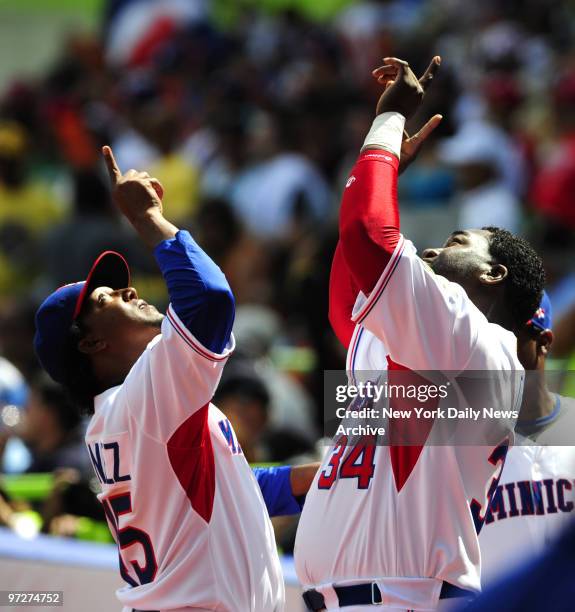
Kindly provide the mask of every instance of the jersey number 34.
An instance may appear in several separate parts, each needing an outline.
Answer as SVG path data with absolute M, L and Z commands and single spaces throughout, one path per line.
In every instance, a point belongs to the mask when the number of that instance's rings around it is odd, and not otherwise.
M 364 437 L 354 446 L 348 447 L 348 436 L 341 436 L 335 445 L 329 462 L 325 469 L 321 471 L 318 481 L 318 489 L 330 489 L 337 479 L 346 479 L 357 478 L 357 489 L 368 489 L 375 470 L 374 456 L 375 452 L 375 442 Z

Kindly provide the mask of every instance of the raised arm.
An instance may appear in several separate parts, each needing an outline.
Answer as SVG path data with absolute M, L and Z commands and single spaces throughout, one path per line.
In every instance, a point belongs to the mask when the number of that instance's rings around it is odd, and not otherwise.
M 354 304 L 358 294 L 359 289 L 353 279 L 346 262 L 343 253 L 341 240 L 337 245 L 334 255 L 330 274 L 329 287 L 329 319 L 332 329 L 343 346 L 347 349 L 351 340 L 355 325 L 351 319 Z
M 345 188 L 340 213 L 340 240 L 342 252 L 354 282 L 366 295 L 370 293 L 390 260 L 399 240 L 399 214 L 397 202 L 397 181 L 401 151 L 408 152 L 407 161 L 411 161 L 423 141 L 440 122 L 441 117 L 436 115 L 411 139 L 403 140 L 405 120 L 410 118 L 418 108 L 440 64 L 440 58 L 435 56 L 421 79 L 417 79 L 406 62 L 393 58 L 385 58 L 386 64 L 374 71 L 374 77 L 386 87 L 377 105 L 377 115 Z
M 162 201 L 163 189 L 159 181 L 146 173 L 130 170 L 123 175 L 118 167 L 110 147 L 103 147 L 103 153 L 112 184 L 114 201 L 123 214 L 130 222 L 146 244 L 153 249 L 157 261 L 166 282 L 172 307 L 181 321 L 200 343 L 214 353 L 221 353 L 229 341 L 235 313 L 235 308 L 233 295 L 225 277 L 219 268 L 203 251 L 187 231 L 181 231 L 163 216 Z
M 333 258 L 330 276 L 329 291 L 329 320 L 334 332 L 344 347 L 348 348 L 356 324 L 351 320 L 354 305 L 360 289 L 349 268 L 344 254 L 341 240 L 339 240 Z M 362 243 L 367 226 L 372 227 L 377 244 L 375 250 L 381 246 L 378 236 L 377 227 L 385 228 L 386 208 L 375 205 L 366 215 L 361 209 L 361 203 L 369 200 L 363 192 L 364 185 L 353 193 L 346 188 L 344 198 L 348 198 L 344 210 L 352 209 L 356 214 L 356 220 L 352 219 L 352 225 L 346 227 L 346 249 L 352 259 L 356 251 L 355 242 Z M 401 154 L 398 171 L 399 176 L 416 157 L 423 143 L 441 121 L 441 115 L 435 115 L 412 137 L 404 130 L 401 145 Z M 363 268 L 361 276 L 365 278 L 364 286 L 372 286 L 380 276 L 385 263 L 377 250 L 373 257 L 364 257 L 362 261 Z M 388 227 L 388 238 L 385 249 L 386 253 L 392 252 L 397 242 L 399 223 L 399 216 L 395 210 L 394 217 L 394 224 Z M 373 76 L 381 83 L 391 87 L 394 80 L 376 70 Z M 357 180 L 354 169 L 349 179 L 348 187 L 352 186 Z M 389 184 L 393 186 L 393 179 L 388 178 Z M 382 180 L 386 180 L 386 176 L 381 176 Z M 356 209 L 356 200 L 360 203 Z
M 436 274 L 417 255 L 415 247 L 400 235 L 397 196 L 397 180 L 400 169 L 400 157 L 406 148 L 402 138 L 405 119 L 409 119 L 418 107 L 439 65 L 439 58 L 435 57 L 421 79 L 416 78 L 406 62 L 386 57 L 386 65 L 374 71 L 374 75 L 386 88 L 377 105 L 377 114 L 358 160 L 347 183 L 340 212 L 340 238 L 343 255 L 353 280 L 360 289 L 352 314 L 352 322 L 364 327 L 383 342 L 390 361 L 413 370 L 439 369 L 444 370 L 460 370 L 468 364 L 479 338 L 479 332 L 488 321 L 469 299 L 462 287 Z M 420 144 L 442 119 L 436 114 L 417 135 Z M 402 166 L 413 157 L 413 150 L 402 159 Z

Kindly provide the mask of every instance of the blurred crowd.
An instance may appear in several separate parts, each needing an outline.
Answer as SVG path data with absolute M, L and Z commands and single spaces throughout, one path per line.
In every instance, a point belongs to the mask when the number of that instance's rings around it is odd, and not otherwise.
M 249 462 L 299 461 L 317 456 L 322 431 L 324 370 L 344 368 L 344 355 L 327 322 L 329 268 L 336 241 L 339 195 L 372 121 L 379 89 L 370 72 L 387 56 L 403 57 L 421 74 L 435 53 L 443 57 L 440 73 L 408 131 L 415 131 L 435 112 L 444 119 L 399 183 L 403 232 L 420 247 L 438 246 L 453 228 L 495 225 L 526 235 L 544 256 L 557 329 L 557 357 L 571 360 L 575 341 L 575 11 L 569 0 L 486 0 L 478 4 L 455 0 L 381 0 L 333 3 L 333 14 L 314 21 L 299 2 L 236 4 L 226 20 L 213 15 L 214 2 L 167 0 L 113 0 L 107 3 L 100 33 L 69 33 L 59 58 L 40 80 L 14 80 L 0 96 L 0 452 L 4 473 L 56 472 L 52 493 L 37 506 L 44 531 L 77 534 L 77 515 L 99 520 L 82 435 L 85 422 L 58 387 L 41 375 L 33 353 L 34 313 L 41 299 L 56 287 L 83 278 L 98 253 L 110 248 L 124 253 L 134 271 L 133 283 L 144 298 L 165 308 L 167 296 L 153 259 L 112 206 L 100 146 L 110 143 L 121 168 L 145 170 L 163 182 L 165 216 L 191 233 L 223 269 L 237 298 L 236 353 L 227 366 L 214 402 L 230 417 Z M 0 521 L 9 522 L 10 494 L 3 492 Z

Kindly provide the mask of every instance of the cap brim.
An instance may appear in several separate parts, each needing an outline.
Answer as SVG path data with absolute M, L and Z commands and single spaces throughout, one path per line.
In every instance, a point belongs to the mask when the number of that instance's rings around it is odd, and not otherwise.
M 92 292 L 95 288 L 103 286 L 109 287 L 115 290 L 130 286 L 130 271 L 126 259 L 120 254 L 113 251 L 105 251 L 96 259 L 87 277 L 84 285 L 77 300 L 73 316 L 74 320 L 78 317 L 82 309 L 86 299 Z

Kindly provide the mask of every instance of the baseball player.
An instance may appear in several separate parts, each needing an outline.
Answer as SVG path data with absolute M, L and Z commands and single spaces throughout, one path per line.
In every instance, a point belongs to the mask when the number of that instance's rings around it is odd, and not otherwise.
M 436 371 L 449 376 L 470 371 L 491 371 L 491 377 L 486 376 L 485 399 L 489 405 L 507 409 L 511 414 L 520 407 L 522 368 L 517 357 L 515 331 L 531 317 L 541 298 L 544 276 L 541 260 L 525 241 L 495 227 L 452 232 L 442 248 L 428 249 L 418 258 L 414 245 L 400 234 L 396 187 L 405 120 L 410 118 L 418 107 L 441 62 L 436 57 L 419 81 L 404 60 L 385 58 L 386 65 L 373 72 L 376 79 L 387 87 L 378 101 L 376 118 L 345 187 L 340 214 L 340 237 L 332 268 L 330 313 L 338 335 L 348 346 L 347 368 L 350 379 L 359 380 L 365 371 L 377 370 L 390 377 L 404 371 Z M 431 610 L 447 607 L 442 600 L 471 595 L 480 589 L 480 557 L 478 536 L 511 439 L 509 434 L 491 446 L 424 445 L 425 435 L 421 444 L 376 446 L 361 441 L 352 447 L 344 436 L 335 440 L 311 486 L 299 524 L 295 546 L 296 571 L 304 589 L 304 600 L 310 610 Z M 409 420 L 390 418 L 387 424 L 391 432 L 411 424 Z M 419 144 L 441 118 L 435 116 L 419 135 Z M 431 436 L 437 424 L 435 420 L 418 424 Z M 354 323 L 352 331 L 350 325 L 336 326 L 347 318 Z M 409 139 L 406 148 L 412 154 L 414 141 Z
M 162 188 L 157 180 L 133 169 L 123 175 L 117 166 L 110 148 L 102 149 L 112 183 L 115 203 L 154 253 L 171 297 L 166 317 L 142 299 L 130 285 L 130 274 L 126 261 L 117 253 L 105 252 L 97 259 L 85 281 L 59 288 L 43 302 L 36 315 L 35 349 L 43 366 L 51 376 L 90 408 L 93 414 L 86 435 L 88 451 L 102 488 L 100 499 L 119 548 L 120 573 L 126 585 L 116 592 L 126 612 L 134 610 L 207 610 L 268 612 L 283 609 L 284 589 L 273 531 L 259 487 L 263 490 L 272 512 L 293 512 L 286 490 L 298 496 L 305 492 L 309 472 L 277 468 L 252 475 L 229 421 L 210 401 L 235 342 L 231 333 L 234 316 L 234 298 L 223 274 L 188 234 L 166 220 L 162 212 Z
M 545 549 L 550 542 L 572 517 L 575 505 L 575 399 L 549 392 L 544 375 L 546 358 L 553 340 L 551 304 L 545 292 L 540 306 L 533 317 L 518 334 L 518 354 L 521 362 L 528 372 L 520 416 L 516 428 L 516 440 L 507 457 L 500 481 L 493 495 L 479 539 L 481 551 L 482 584 L 484 585 L 512 569 L 527 558 L 534 557 Z

